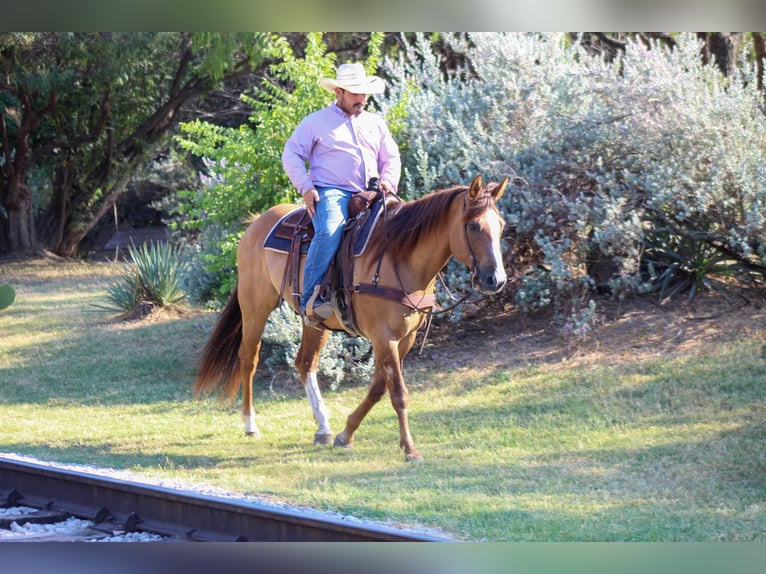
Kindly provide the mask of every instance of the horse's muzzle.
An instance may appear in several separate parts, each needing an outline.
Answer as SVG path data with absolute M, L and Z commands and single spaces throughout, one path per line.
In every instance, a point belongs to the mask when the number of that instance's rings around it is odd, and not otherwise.
M 494 269 L 490 272 L 484 273 L 479 273 L 478 282 L 478 286 L 481 291 L 486 294 L 491 294 L 496 293 L 503 289 L 507 281 L 507 276 L 504 270 L 501 268 L 499 269 Z

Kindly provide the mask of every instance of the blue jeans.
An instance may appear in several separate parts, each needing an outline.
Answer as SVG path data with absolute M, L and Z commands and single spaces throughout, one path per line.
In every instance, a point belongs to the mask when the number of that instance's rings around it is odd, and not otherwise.
M 342 237 L 344 225 L 348 217 L 348 204 L 353 192 L 333 188 L 316 188 L 320 199 L 316 204 L 316 211 L 312 220 L 315 232 L 306 257 L 304 268 L 303 290 L 301 298 L 301 312 L 304 312 L 309 299 L 313 293 L 314 287 L 320 283 L 339 247 Z

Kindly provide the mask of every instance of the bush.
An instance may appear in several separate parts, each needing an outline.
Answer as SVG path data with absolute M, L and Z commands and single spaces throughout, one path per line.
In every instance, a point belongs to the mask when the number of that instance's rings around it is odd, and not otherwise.
M 648 280 L 645 291 L 658 293 L 660 302 L 663 303 L 682 293 L 688 293 L 689 300 L 703 289 L 719 291 L 726 290 L 727 284 L 726 279 L 737 278 L 741 280 L 748 276 L 759 283 L 763 281 L 763 273 L 740 262 L 701 239 L 681 236 L 660 229 L 647 232 L 643 241 L 645 248 L 642 260 L 643 270 Z
M 370 342 L 362 338 L 348 336 L 342 333 L 332 333 L 320 356 L 317 374 L 320 380 L 334 390 L 342 383 L 367 384 L 371 382 L 374 369 L 374 360 Z M 288 372 L 298 381 L 293 365 L 299 347 L 302 330 L 301 319 L 284 303 L 270 315 L 263 337 L 263 364 L 272 373 Z
M 236 244 L 231 245 L 231 241 L 239 237 L 238 233 L 222 229 L 216 226 L 208 226 L 199 233 L 194 241 L 183 239 L 184 245 L 180 279 L 180 285 L 190 302 L 200 306 L 207 306 L 211 308 L 221 308 L 236 282 L 236 274 L 229 267 L 221 268 L 220 262 L 226 259 L 223 249 L 236 249 Z
M 107 289 L 106 304 L 98 306 L 106 309 L 131 313 L 138 311 L 143 314 L 157 307 L 167 307 L 184 302 L 185 296 L 180 286 L 181 269 L 180 264 L 180 250 L 166 242 L 157 242 L 148 247 L 145 243 L 141 247 L 129 246 L 129 253 L 132 261 L 121 278 Z
M 506 253 L 509 268 L 516 270 L 515 301 L 529 308 L 552 305 L 559 327 L 582 333 L 585 320 L 596 317 L 589 294 L 599 284 L 620 297 L 646 289 L 645 278 L 656 282 L 666 277 L 643 275 L 645 251 L 656 258 L 661 254 L 644 244 L 653 229 L 666 229 L 676 238 L 664 247 L 686 249 L 681 238 L 696 238 L 706 258 L 719 264 L 697 266 L 697 273 L 733 272 L 735 265 L 721 265 L 720 254 L 756 278 L 766 264 L 766 164 L 764 160 L 766 125 L 754 67 L 741 62 L 739 75 L 726 79 L 715 65 L 704 65 L 698 40 L 691 34 L 678 35 L 675 49 L 629 41 L 623 54 L 611 62 L 591 55 L 563 34 L 484 33 L 449 37 L 455 51 L 464 54 L 472 67 L 445 78 L 426 38 L 421 34 L 400 60 L 387 63 L 386 72 L 393 81 L 382 109 L 408 99 L 403 137 L 409 144 L 404 166 L 407 192 L 414 196 L 454 183 L 467 182 L 476 171 L 488 179 L 513 178 L 499 205 L 509 224 L 507 231 L 512 248 Z M 450 287 L 466 285 L 466 269 L 452 265 L 445 274 Z M 594 261 L 607 261 L 612 273 L 603 281 L 591 275 Z M 695 279 L 694 286 L 713 285 Z
M 15 298 L 15 289 L 9 284 L 5 283 L 0 285 L 0 311 L 10 306 L 14 302 Z
M 679 34 L 674 48 L 628 40 L 624 51 L 611 61 L 592 55 L 565 34 L 510 33 L 442 34 L 441 41 L 470 65 L 445 74 L 442 58 L 432 50 L 432 38 L 421 34 L 403 36 L 398 57 L 384 60 L 379 72 L 388 78 L 388 91 L 374 102 L 391 121 L 404 158 L 400 194 L 411 199 L 438 188 L 467 183 L 479 172 L 488 180 L 512 179 L 499 205 L 507 223 L 506 267 L 511 270 L 512 284 L 500 296 L 525 308 L 551 307 L 561 332 L 583 333 L 598 314 L 591 301 L 594 289 L 606 290 L 619 297 L 665 286 L 665 295 L 713 286 L 720 272 L 736 277 L 740 272 L 760 286 L 766 263 L 766 124 L 755 66 L 743 61 L 736 75 L 725 78 L 715 64 L 703 64 L 699 42 L 693 34 Z M 233 230 L 233 238 L 221 242 L 220 272 L 233 267 L 234 219 L 288 196 L 270 196 L 281 173 L 279 146 L 301 114 L 285 116 L 292 103 L 304 105 L 319 93 L 298 91 L 333 69 L 314 35 L 303 60 L 284 50 L 276 67 L 284 87 L 294 82 L 297 91 L 272 90 L 253 118 L 253 134 L 226 133 L 205 127 L 211 139 L 197 151 L 209 150 L 226 183 L 215 193 L 199 192 L 197 223 Z M 695 278 L 670 291 L 667 272 L 678 257 L 693 260 Z M 471 287 L 467 268 L 452 261 L 444 273 L 450 290 L 460 297 Z M 656 241 L 662 233 L 670 234 L 659 250 Z M 688 253 L 691 243 L 702 259 Z M 215 219 L 229 213 L 229 224 Z

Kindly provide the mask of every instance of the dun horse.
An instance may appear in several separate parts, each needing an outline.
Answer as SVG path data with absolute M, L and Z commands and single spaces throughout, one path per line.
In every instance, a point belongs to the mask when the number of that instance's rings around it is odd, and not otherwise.
M 382 289 L 379 294 L 372 288 L 355 290 L 350 301 L 359 334 L 370 340 L 374 354 L 375 368 L 372 382 L 364 399 L 348 417 L 344 428 L 334 439 L 334 446 L 352 447 L 357 429 L 369 411 L 388 391 L 393 408 L 398 416 L 400 443 L 407 461 L 423 461 L 411 435 L 408 420 L 409 396 L 402 373 L 402 361 L 413 346 L 417 333 L 431 310 L 437 274 L 453 257 L 468 266 L 480 291 L 489 294 L 501 291 L 507 279 L 502 260 L 500 241 L 505 224 L 495 204 L 506 188 L 509 179 L 483 186 L 481 176 L 476 176 L 470 186 L 457 186 L 433 192 L 416 200 L 389 204 L 385 218 L 374 229 L 364 253 L 355 261 L 353 279 L 355 284 Z M 194 390 L 198 394 L 219 390 L 233 398 L 242 386 L 242 412 L 246 434 L 259 436 L 252 404 L 252 383 L 267 317 L 281 302 L 287 254 L 263 248 L 265 238 L 276 223 L 297 206 L 282 204 L 271 208 L 253 220 L 240 241 L 237 254 L 238 282 L 203 351 Z M 318 427 L 314 443 L 329 444 L 332 440 L 332 432 L 316 376 L 319 355 L 332 330 L 344 330 L 340 321 L 334 315 L 318 327 L 304 326 L 295 365 L 305 389 Z M 291 296 L 284 299 L 295 309 Z M 390 297 L 391 292 L 400 293 L 402 297 Z

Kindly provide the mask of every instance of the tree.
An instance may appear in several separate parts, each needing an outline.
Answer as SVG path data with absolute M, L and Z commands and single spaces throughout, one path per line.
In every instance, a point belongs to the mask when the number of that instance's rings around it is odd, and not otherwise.
M 252 74 L 263 62 L 264 37 L 260 34 L 166 33 L 1 33 L 0 38 L 0 202 L 0 253 L 24 253 L 42 246 L 64 256 L 76 255 L 79 243 L 121 195 L 134 173 L 174 128 L 185 105 L 213 89 L 223 81 Z

